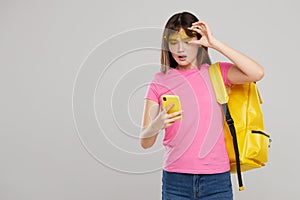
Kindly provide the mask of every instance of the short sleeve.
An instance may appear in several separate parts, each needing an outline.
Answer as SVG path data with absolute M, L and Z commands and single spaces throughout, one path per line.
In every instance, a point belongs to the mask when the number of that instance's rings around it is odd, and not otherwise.
M 229 87 L 233 85 L 229 82 L 228 77 L 228 71 L 229 69 L 232 65 L 232 63 L 228 62 L 220 62 L 220 67 L 221 71 L 225 86 L 228 87 Z
M 148 86 L 146 93 L 144 97 L 144 99 L 149 99 L 154 101 L 158 103 L 159 105 L 159 100 L 158 96 L 157 87 L 156 83 L 153 80 Z

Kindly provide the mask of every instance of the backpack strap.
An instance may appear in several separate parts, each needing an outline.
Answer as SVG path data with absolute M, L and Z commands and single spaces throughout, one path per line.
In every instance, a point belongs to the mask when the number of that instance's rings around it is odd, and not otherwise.
M 238 145 L 234 123 L 234 122 L 229 111 L 228 102 L 229 97 L 224 83 L 220 68 L 219 62 L 217 62 L 209 67 L 209 73 L 210 77 L 214 90 L 217 101 L 217 102 L 221 104 L 225 118 L 232 136 L 233 140 L 234 149 L 235 151 L 236 165 L 238 179 L 239 189 L 240 191 L 244 190 L 244 188 L 242 180 L 240 164 L 239 153 Z
M 209 73 L 210 77 L 214 90 L 215 95 L 218 103 L 222 105 L 228 103 L 229 97 L 224 83 L 219 64 L 219 62 L 212 64 L 209 68 Z

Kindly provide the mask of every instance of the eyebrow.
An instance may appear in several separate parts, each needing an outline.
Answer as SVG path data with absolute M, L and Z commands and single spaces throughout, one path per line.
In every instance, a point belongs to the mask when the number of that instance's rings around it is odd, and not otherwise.
M 191 40 L 193 38 L 191 37 L 187 36 L 189 37 L 182 38 L 182 40 Z M 171 42 L 179 40 L 177 39 L 171 39 L 171 37 L 168 41 L 170 42 L 171 40 Z

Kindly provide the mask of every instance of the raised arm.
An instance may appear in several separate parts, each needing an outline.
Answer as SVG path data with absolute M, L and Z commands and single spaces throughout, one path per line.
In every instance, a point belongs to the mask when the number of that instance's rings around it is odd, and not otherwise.
M 202 39 L 190 42 L 192 43 L 205 46 L 216 50 L 221 53 L 230 60 L 233 64 L 228 71 L 228 80 L 233 84 L 239 84 L 258 81 L 264 76 L 264 70 L 262 66 L 252 59 L 238 51 L 228 46 L 215 38 L 212 34 L 209 27 L 206 23 L 202 21 L 198 21 L 193 24 L 190 29 L 195 31 L 202 35 Z

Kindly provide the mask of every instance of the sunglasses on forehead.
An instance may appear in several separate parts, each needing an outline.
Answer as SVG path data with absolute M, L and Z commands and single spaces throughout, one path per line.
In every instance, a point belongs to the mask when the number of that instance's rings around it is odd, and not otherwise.
M 163 38 L 169 40 L 167 41 L 172 40 L 177 40 L 180 36 L 183 40 L 184 38 L 188 38 L 192 37 L 197 36 L 197 32 L 189 30 L 185 31 L 186 30 L 183 30 L 179 32 L 172 31 L 172 33 L 168 34 L 163 36 Z

